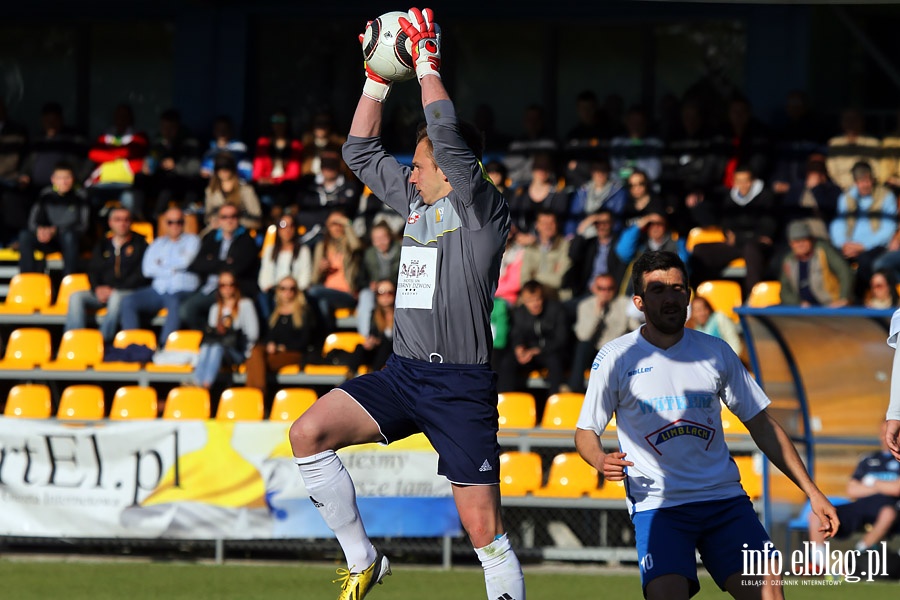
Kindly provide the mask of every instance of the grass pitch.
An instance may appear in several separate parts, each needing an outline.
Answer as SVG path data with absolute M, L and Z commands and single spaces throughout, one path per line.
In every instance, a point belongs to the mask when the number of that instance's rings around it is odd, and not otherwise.
M 204 600 L 208 599 L 225 600 L 330 600 L 337 597 L 339 585 L 330 583 L 335 576 L 334 568 L 319 564 L 301 563 L 294 565 L 258 563 L 221 565 L 140 561 L 38 560 L 30 558 L 0 560 L 0 597 L 11 600 L 44 600 L 52 598 L 71 600 Z M 531 600 L 566 600 L 572 598 L 614 598 L 618 600 L 642 600 L 638 572 L 614 571 L 600 567 L 561 567 L 557 569 L 542 566 L 526 568 L 528 596 Z M 373 600 L 460 600 L 480 600 L 485 598 L 482 570 L 468 567 L 447 571 L 400 564 L 389 577 L 367 597 Z M 865 598 L 869 600 L 896 600 L 900 591 L 899 583 L 847 583 L 826 587 L 791 579 L 785 589 L 787 598 L 836 600 Z M 731 597 L 719 591 L 708 577 L 703 577 L 698 599 L 722 599 Z

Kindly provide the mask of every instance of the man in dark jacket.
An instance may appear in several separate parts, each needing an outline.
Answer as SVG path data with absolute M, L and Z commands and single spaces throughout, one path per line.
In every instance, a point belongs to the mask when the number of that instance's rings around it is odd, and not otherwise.
M 79 254 L 80 239 L 88 230 L 90 214 L 90 207 L 85 197 L 80 190 L 75 190 L 75 174 L 72 166 L 60 164 L 54 169 L 51 179 L 51 186 L 44 190 L 31 210 L 28 221 L 28 229 L 21 232 L 19 237 L 20 257 L 19 266 L 20 272 L 38 272 L 37 263 L 34 257 L 34 251 L 39 250 L 45 253 L 60 251 L 63 256 L 63 274 L 67 275 L 75 272 Z
M 519 296 L 521 305 L 514 309 L 509 345 L 513 350 L 503 358 L 498 376 L 498 392 L 525 390 L 528 375 L 532 370 L 547 369 L 549 393 L 557 393 L 564 378 L 567 361 L 566 350 L 569 345 L 571 336 L 571 326 L 561 303 L 547 299 L 543 287 L 538 281 L 530 280 L 523 285 Z
M 136 289 L 147 284 L 142 272 L 142 260 L 148 244 L 144 237 L 131 231 L 132 218 L 130 211 L 124 208 L 115 208 L 110 213 L 108 219 L 111 236 L 103 238 L 94 248 L 88 270 L 91 289 L 73 293 L 69 300 L 65 326 L 65 331 L 86 327 L 86 311 L 107 307 L 107 314 L 100 327 L 105 342 L 111 343 L 118 328 L 121 301 Z
M 242 296 L 255 301 L 259 292 L 257 281 L 259 269 L 258 248 L 248 231 L 238 224 L 239 209 L 231 204 L 225 204 L 219 208 L 217 215 L 218 228 L 210 231 L 201 239 L 200 250 L 188 269 L 205 280 L 200 289 L 185 298 L 179 310 L 179 316 L 182 323 L 193 329 L 202 330 L 207 322 L 210 307 L 215 303 L 219 272 L 226 270 L 233 272 Z
M 622 263 L 615 251 L 616 243 L 613 233 L 615 225 L 613 213 L 606 209 L 602 209 L 586 217 L 579 224 L 575 235 L 570 242 L 569 251 L 571 266 L 563 281 L 563 288 L 571 290 L 573 300 L 572 305 L 572 316 L 577 302 L 591 295 L 590 285 L 598 275 L 612 275 L 618 282 L 624 274 L 627 264 Z

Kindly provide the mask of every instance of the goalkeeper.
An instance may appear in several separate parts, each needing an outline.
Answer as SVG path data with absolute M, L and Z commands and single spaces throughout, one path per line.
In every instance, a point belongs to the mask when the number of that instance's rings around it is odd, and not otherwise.
M 440 77 L 440 36 L 431 9 L 411 9 L 401 26 L 412 42 L 416 73 L 421 89 L 426 125 L 418 130 L 412 169 L 400 165 L 381 146 L 382 106 L 393 84 L 366 68 L 366 80 L 343 152 L 346 163 L 379 199 L 406 218 L 397 288 L 393 353 L 383 370 L 352 379 L 324 395 L 291 426 L 290 439 L 295 459 L 312 500 L 339 541 L 348 562 L 339 599 L 361 600 L 390 570 L 388 560 L 368 539 L 356 505 L 353 482 L 334 450 L 355 444 L 377 442 L 386 444 L 423 431 L 439 455 L 438 472 L 450 481 L 461 521 L 484 568 L 488 600 L 525 600 L 524 580 L 520 565 L 502 526 L 500 510 L 496 376 L 489 366 L 492 346 L 490 314 L 509 225 L 508 203 L 485 175 L 481 163 L 481 134 L 459 121 Z

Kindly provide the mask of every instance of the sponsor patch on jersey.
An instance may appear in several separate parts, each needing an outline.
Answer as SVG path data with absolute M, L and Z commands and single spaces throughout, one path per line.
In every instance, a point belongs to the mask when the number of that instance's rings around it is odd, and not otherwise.
M 409 216 L 407 220 L 407 223 L 411 225 L 415 224 L 419 219 L 421 214 L 413 212 Z
M 653 367 L 641 367 L 643 368 L 638 368 L 631 370 L 626 373 L 626 376 L 630 378 L 636 375 L 652 372 Z
M 702 424 L 684 419 L 679 419 L 662 427 L 644 437 L 647 442 L 659 456 L 663 454 L 659 447 L 663 444 L 677 438 L 681 438 L 685 436 L 694 437 L 706 442 L 704 450 L 708 450 L 711 443 L 715 435 L 715 429 Z
M 441 208 L 437 208 L 434 212 L 435 212 L 435 223 L 441 223 L 443 220 L 444 213 L 444 209 L 442 206 Z

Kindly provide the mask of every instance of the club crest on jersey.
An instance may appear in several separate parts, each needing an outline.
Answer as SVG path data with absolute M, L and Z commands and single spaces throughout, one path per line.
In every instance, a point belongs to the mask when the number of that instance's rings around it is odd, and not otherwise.
M 702 424 L 684 419 L 679 419 L 660 428 L 645 436 L 645 439 L 658 455 L 663 455 L 659 446 L 673 439 L 688 436 L 694 437 L 706 442 L 704 450 L 708 450 L 715 434 L 715 429 Z
M 420 218 L 420 214 L 415 212 L 410 214 L 407 220 L 407 224 L 412 225 L 416 223 L 419 219 Z

